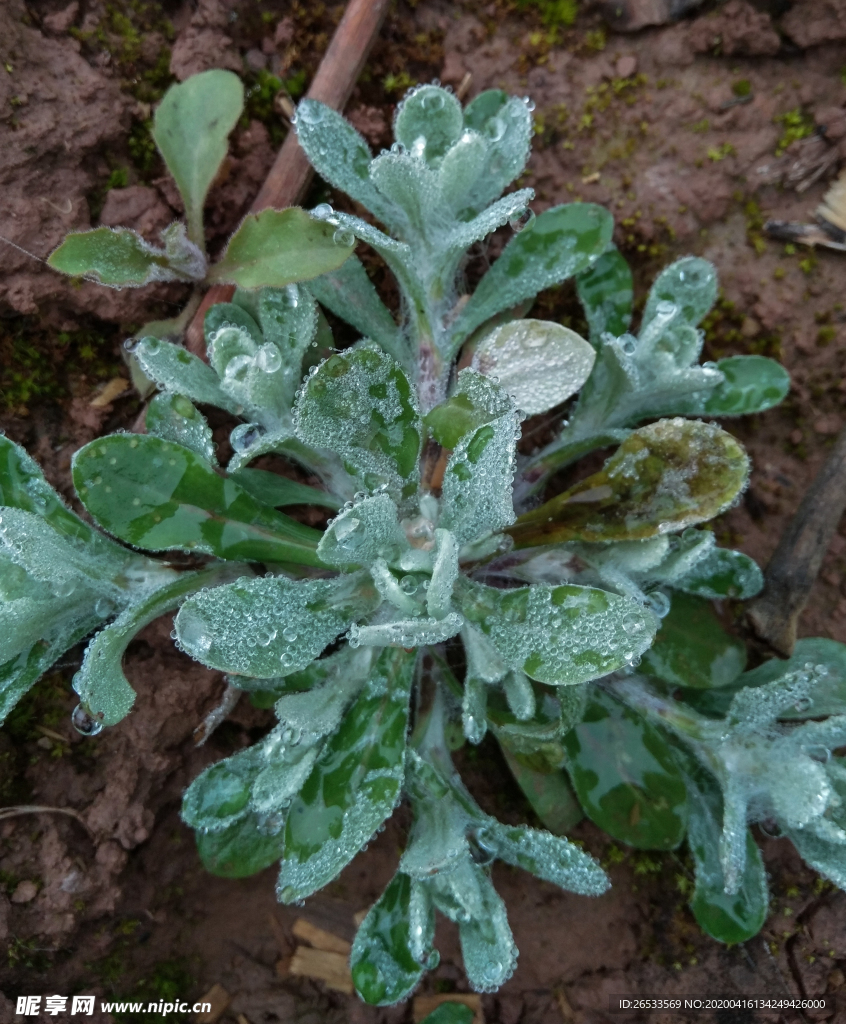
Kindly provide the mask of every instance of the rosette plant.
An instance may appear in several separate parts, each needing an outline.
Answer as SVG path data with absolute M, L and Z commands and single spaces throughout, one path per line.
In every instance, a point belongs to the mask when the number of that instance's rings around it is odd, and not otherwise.
M 278 716 L 263 740 L 205 769 L 184 794 L 183 815 L 211 872 L 238 878 L 279 862 L 278 899 L 300 902 L 336 877 L 405 799 L 414 817 L 395 877 L 362 922 L 351 953 L 352 975 L 361 998 L 382 1005 L 404 999 L 439 959 L 433 942 L 436 910 L 457 923 L 469 982 L 478 991 L 495 991 L 515 970 L 517 951 L 489 867 L 496 858 L 585 896 L 603 893 L 609 882 L 599 862 L 564 836 L 576 805 L 611 835 L 635 847 L 669 850 L 687 840 L 697 875 L 692 910 L 709 934 L 731 943 L 756 933 L 767 909 L 766 881 L 748 821 L 777 821 L 812 865 L 843 885 L 845 772 L 830 751 L 842 742 L 846 664 L 839 644 L 805 640 L 796 663 L 771 662 L 745 674 L 745 647 L 722 628 L 710 602 L 751 597 L 761 587 L 761 571 L 743 554 L 719 547 L 705 524 L 733 503 L 746 485 L 750 463 L 740 444 L 713 420 L 768 409 L 786 395 L 789 379 L 777 362 L 741 355 L 700 366 L 701 322 L 718 295 L 715 269 L 695 256 L 675 261 L 655 281 L 634 334 L 632 273 L 612 242 L 613 218 L 599 206 L 575 202 L 531 215 L 529 188 L 502 194 L 525 168 L 532 132 L 530 104 L 493 89 L 463 107 L 449 90 L 427 85 L 411 91 L 396 110 L 394 147 L 376 157 L 342 116 L 314 100 L 299 104 L 295 130 L 317 172 L 381 223 L 322 207 L 267 214 L 268 261 L 259 234 L 241 263 L 264 268 L 205 316 L 206 360 L 193 355 L 163 330 L 134 340 L 130 356 L 138 375 L 159 389 L 146 414 L 146 434 L 111 434 L 83 447 L 73 458 L 73 486 L 99 533 L 63 505 L 22 450 L 3 438 L 2 478 L 3 698 L 6 711 L 60 652 L 94 631 L 75 679 L 77 728 L 89 734 L 119 723 L 135 700 L 120 663 L 129 639 L 155 616 L 178 608 L 174 636 L 181 649 Z M 546 829 L 505 826 L 481 810 L 455 770 L 450 752 L 492 734 Z M 525 317 L 537 293 L 573 278 L 590 328 L 587 340 L 558 323 Z M 396 277 L 402 305 L 389 311 L 352 250 L 358 241 L 375 249 Z M 509 223 L 512 236 L 471 293 L 461 276 L 470 248 Z M 536 453 L 517 453 L 523 420 L 571 403 L 556 438 Z M 201 96 L 211 121 L 220 72 L 173 87 L 159 110 L 185 110 L 184 97 Z M 222 466 L 201 406 L 230 414 L 232 457 Z M 602 467 L 557 490 L 555 473 L 599 449 L 612 449 Z M 192 142 L 174 176 L 213 178 L 204 148 Z M 362 338 L 337 352 L 322 307 L 351 324 Z M 334 514 L 320 531 L 281 510 L 307 504 Z M 68 238 L 58 253 L 102 251 L 101 236 Z M 169 144 L 179 150 L 191 127 L 177 116 Z M 305 472 L 309 485 L 282 475 L 283 460 Z M 97 273 L 89 254 L 72 271 Z

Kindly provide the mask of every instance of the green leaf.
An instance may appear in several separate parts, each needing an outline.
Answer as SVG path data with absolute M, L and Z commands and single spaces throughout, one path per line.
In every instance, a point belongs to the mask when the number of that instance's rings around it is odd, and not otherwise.
M 374 346 L 362 345 L 327 359 L 305 383 L 295 406 L 295 427 L 299 438 L 307 444 L 336 451 L 369 491 L 386 484 L 389 493 L 396 502 L 417 493 L 418 459 L 422 442 L 422 428 L 417 405 L 416 391 L 402 367 L 389 356 Z
M 152 551 L 179 550 L 238 560 L 295 563 L 314 566 L 321 565 L 315 553 L 321 534 L 258 502 L 234 481 L 218 475 L 208 463 L 188 449 L 149 435 L 111 435 L 84 446 L 73 457 L 73 483 L 86 509 L 104 528 L 127 543 Z
M 399 798 L 402 784 L 411 686 L 417 654 L 389 648 L 382 651 L 360 696 L 347 713 L 339 731 L 330 739 L 318 764 L 289 809 L 285 833 L 285 848 L 277 889 L 280 900 L 287 903 L 303 899 L 332 880 L 360 850 L 390 814 Z
M 479 133 L 487 145 L 484 158 L 476 174 L 472 176 L 462 200 L 468 209 L 475 211 L 483 208 L 498 197 L 522 172 L 528 159 L 533 131 L 533 118 L 525 101 L 496 88 L 478 94 L 464 109 L 464 123 L 466 128 Z M 445 156 L 441 171 L 443 177 L 449 172 L 452 153 L 463 144 L 460 139 L 451 152 Z
M 610 886 L 607 876 L 594 858 L 574 844 L 549 832 L 531 828 L 527 826 L 506 826 L 491 818 L 491 824 L 478 835 L 477 839 L 483 847 L 493 846 L 498 859 L 527 871 L 566 890 L 585 895 L 597 896 L 605 892 Z
M 303 669 L 355 620 L 372 612 L 380 600 L 367 575 L 361 574 L 332 580 L 293 581 L 281 576 L 247 579 L 203 591 L 185 602 L 176 618 L 175 627 L 183 648 L 198 661 L 223 671 L 256 678 L 277 678 Z
M 101 616 L 83 609 L 81 614 L 73 617 L 73 621 L 55 632 L 50 640 L 39 640 L 31 648 L 21 651 L 0 666 L 0 726 L 19 701 L 35 684 L 43 673 L 69 649 L 77 644 L 103 621 Z
M 822 876 L 828 879 L 841 889 L 846 889 L 846 859 L 843 854 L 846 850 L 843 844 L 827 840 L 814 833 L 809 829 L 793 829 L 786 831 L 786 835 L 793 843 L 803 860 Z
M 298 104 L 296 128 L 298 140 L 312 165 L 322 178 L 361 204 L 385 224 L 394 229 L 400 226 L 401 221 L 391 203 L 381 196 L 369 176 L 372 154 L 366 141 L 341 114 L 319 101 L 306 98 Z
M 725 375 L 725 380 L 716 387 L 704 403 L 703 412 L 713 416 L 738 416 L 764 411 L 778 405 L 788 394 L 790 387 L 790 375 L 777 361 L 762 356 L 752 355 L 748 356 L 738 355 L 719 360 L 716 367 Z
M 779 716 L 784 719 L 796 720 L 846 714 L 846 645 L 828 638 L 801 638 L 796 643 L 793 654 L 789 659 L 772 658 L 751 671 L 744 673 L 738 682 L 740 687 L 759 687 L 775 681 L 792 672 L 806 671 L 807 666 L 824 667 L 827 671 L 816 676 L 814 684 L 807 698 L 803 700 L 799 709 L 790 709 Z
M 318 307 L 305 288 L 295 285 L 290 285 L 283 289 L 265 288 L 258 293 L 258 315 L 265 342 L 274 344 L 282 356 L 281 379 L 274 377 L 274 384 L 281 390 L 282 404 L 287 414 L 293 404 L 295 392 L 301 383 L 304 367 L 313 355 L 317 347 Z M 330 330 L 328 341 L 331 348 L 332 339 Z M 311 358 L 311 364 L 317 360 Z
M 583 812 L 563 771 L 557 770 L 549 773 L 537 771 L 526 767 L 505 745 L 501 745 L 506 761 L 517 783 L 533 809 L 545 827 L 555 835 L 565 835 L 583 818 Z
M 148 407 L 145 419 L 147 433 L 178 444 L 191 450 L 211 464 L 216 463 L 215 448 L 212 439 L 212 432 L 206 420 L 186 397 L 174 393 L 166 392 L 155 395 Z
M 495 314 L 537 294 L 544 289 L 588 269 L 608 247 L 613 229 L 613 218 L 606 210 L 593 204 L 577 203 L 555 207 L 543 212 L 509 242 L 501 255 L 485 275 L 457 318 L 451 332 L 452 350 L 456 349 L 471 332 Z
M 124 228 L 100 227 L 90 231 L 69 233 L 46 261 L 54 269 L 74 277 L 85 277 L 111 287 L 140 287 L 156 281 L 202 280 L 205 270 L 202 254 L 197 252 L 192 263 L 183 259 L 181 266 L 170 259 L 169 253 L 150 244 L 134 231 Z
M 467 620 L 484 633 L 508 665 L 522 670 L 531 678 L 554 685 L 568 685 L 586 682 L 616 670 L 642 653 L 652 641 L 656 621 L 652 613 L 626 598 L 602 590 L 578 586 L 535 586 L 501 590 L 475 583 L 460 576 L 455 589 L 456 602 Z
M 578 275 L 576 279 L 577 294 L 582 305 L 589 325 L 591 340 L 595 345 L 604 333 L 619 337 L 628 331 L 631 322 L 633 302 L 633 281 L 631 269 L 625 259 L 616 248 L 612 247 L 607 251 L 587 270 Z
M 575 727 L 564 740 L 570 759 L 567 766 L 578 796 L 588 816 L 613 837 L 637 848 L 667 850 L 676 848 L 684 837 L 687 821 L 686 787 L 676 767 L 671 750 L 660 732 L 642 717 L 598 688 L 594 688 L 583 722 Z
M 518 408 L 529 416 L 545 412 L 564 401 L 578 391 L 590 375 L 595 359 L 594 348 L 571 329 L 549 321 L 521 319 L 497 327 L 475 347 L 471 367 L 486 375 L 497 377 L 500 385 L 511 397 Z
M 450 1000 L 447 996 L 448 1001 L 442 1003 L 431 1013 L 424 1018 L 421 1024 L 473 1024 L 474 1016 L 473 1010 L 465 1004 Z
M 372 339 L 385 351 L 404 364 L 408 361 L 409 355 L 403 338 L 388 308 L 384 305 L 360 260 L 354 254 L 338 269 L 310 280 L 307 286 L 309 292 L 326 308 L 352 325 L 365 337 Z
M 221 330 L 234 326 L 246 332 L 257 348 L 264 342 L 262 330 L 254 317 L 242 306 L 233 302 L 223 302 L 212 305 L 205 314 L 204 323 L 204 335 L 207 346 L 211 347 L 215 335 Z M 260 298 L 265 292 L 259 292 Z
M 345 233 L 338 233 L 331 224 L 315 219 L 299 207 L 292 207 L 281 211 L 268 209 L 256 214 L 248 214 L 232 237 L 221 259 L 209 269 L 208 279 L 213 282 L 227 282 L 251 289 L 267 286 L 278 288 L 295 282 L 307 280 L 338 268 L 353 252 L 355 242 L 349 243 Z
M 199 247 L 205 245 L 202 220 L 204 203 L 209 189 L 227 153 L 228 136 L 240 117 L 244 103 L 244 90 L 240 79 L 230 71 L 214 69 L 190 76 L 186 81 L 169 88 L 154 115 L 153 138 L 178 188 L 185 207 L 189 236 Z
M 316 505 L 337 511 L 341 503 L 336 497 L 323 490 L 302 484 L 273 472 L 257 469 L 246 468 L 230 474 L 230 478 L 234 480 L 254 497 L 270 507 L 284 507 L 292 505 Z
M 746 484 L 750 460 L 735 438 L 711 424 L 677 418 L 661 420 L 632 432 L 601 470 L 535 510 L 521 516 L 509 530 L 518 548 L 576 540 L 599 541 L 644 539 L 707 521 L 727 509 Z
M 755 562 L 748 556 L 740 552 L 722 548 L 713 548 L 686 573 L 678 579 L 673 579 L 670 584 L 673 588 L 691 594 L 712 599 L 727 597 L 745 601 L 759 593 L 763 586 L 763 574 Z
M 198 851 L 204 867 L 213 875 L 228 878 L 244 878 L 260 872 L 280 858 L 284 844 L 284 831 L 280 828 L 277 832 L 269 831 L 263 823 L 265 816 L 250 812 L 219 832 L 195 832 Z
M 743 672 L 746 662 L 746 646 L 741 640 L 728 634 L 722 627 L 709 601 L 677 592 L 673 597 L 670 611 L 663 620 L 652 647 L 644 653 L 641 671 L 659 678 L 672 685 L 700 689 L 716 688 L 729 685 Z
M 398 871 L 377 902 L 373 905 L 360 925 L 353 944 L 350 959 L 353 980 L 359 997 L 371 1005 L 392 1005 L 407 997 L 417 985 L 427 967 L 415 958 L 412 949 L 414 943 L 410 934 L 412 881 L 408 875 Z M 430 906 L 427 923 L 434 933 L 434 915 Z M 426 945 L 418 940 L 417 945 Z M 431 934 L 428 938 L 431 947 Z
M 423 85 L 410 92 L 398 106 L 394 124 L 394 134 L 397 141 L 408 150 L 431 165 L 441 158 L 460 137 L 464 123 L 464 117 L 461 105 L 453 93 L 434 85 Z
M 488 992 L 495 991 L 510 978 L 516 968 L 517 950 L 508 922 L 505 904 L 494 888 L 489 876 L 480 868 L 474 867 L 465 880 L 478 891 L 468 896 L 467 902 L 473 901 L 477 912 L 468 919 L 461 914 L 458 921 L 459 935 L 465 972 L 471 987 L 477 991 Z
M 767 916 L 769 895 L 765 870 L 760 851 L 751 833 L 746 829 L 746 857 L 744 873 L 738 892 L 730 896 L 725 891 L 725 880 L 720 858 L 720 846 L 723 817 L 723 801 L 719 787 L 699 766 L 693 765 L 694 773 L 685 773 L 689 805 L 688 843 L 696 868 L 696 879 L 691 908 L 700 927 L 713 938 L 726 944 L 734 944 L 748 940 L 759 932 Z
M 218 832 L 230 826 L 249 813 L 252 786 L 265 764 L 263 744 L 259 743 L 209 766 L 195 778 L 184 793 L 181 814 L 184 821 L 191 827 L 203 832 Z
M 177 608 L 187 595 L 205 586 L 213 586 L 232 574 L 228 567 L 180 574 L 177 578 L 127 608 L 110 624 L 97 634 L 86 649 L 82 664 L 73 681 L 74 689 L 90 714 L 105 726 L 115 725 L 129 714 L 137 695 L 125 677 L 122 667 L 122 658 L 128 645 L 141 629 L 160 616 Z
M 318 555 L 326 564 L 345 569 L 358 564 L 368 565 L 382 556 L 391 557 L 406 545 L 406 539 L 398 521 L 397 507 L 386 494 L 379 494 L 359 501 L 336 517 L 324 533 L 318 548 Z
M 143 372 L 163 390 L 183 395 L 193 403 L 216 406 L 237 415 L 240 410 L 238 403 L 222 389 L 219 377 L 211 367 L 197 356 L 178 345 L 151 337 L 144 337 L 136 344 L 132 352 Z
M 701 258 L 692 256 L 683 258 L 664 268 L 651 288 L 641 321 L 646 326 L 655 318 L 659 302 L 671 303 L 677 307 L 684 321 L 692 325 L 698 324 L 713 306 L 717 297 L 717 275 L 713 264 Z

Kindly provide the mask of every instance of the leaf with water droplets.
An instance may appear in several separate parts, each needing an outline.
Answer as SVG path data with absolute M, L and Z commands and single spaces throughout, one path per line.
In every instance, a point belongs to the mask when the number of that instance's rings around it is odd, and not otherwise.
M 177 608 L 186 596 L 203 587 L 214 585 L 229 577 L 230 569 L 215 568 L 206 571 L 184 573 L 153 592 L 129 605 L 115 620 L 96 635 L 86 649 L 81 666 L 73 680 L 73 687 L 89 713 L 105 726 L 115 725 L 129 714 L 135 700 L 135 692 L 125 677 L 122 667 L 122 658 L 128 645 L 141 629 L 160 616 Z
M 287 903 L 304 898 L 332 880 L 360 850 L 394 809 L 402 786 L 409 705 L 416 656 L 399 649 L 386 649 L 377 659 L 365 687 L 345 717 L 340 729 L 328 742 L 323 754 L 289 811 L 285 830 L 285 850 L 276 891 L 281 901 Z
M 643 656 L 642 671 L 673 685 L 698 689 L 716 688 L 729 685 L 743 672 L 746 662 L 746 647 L 744 643 L 724 630 L 709 601 L 682 593 L 673 595 L 670 611 L 662 621 L 653 645 Z
M 262 331 L 254 317 L 241 305 L 234 302 L 214 303 L 207 311 L 204 318 L 204 335 L 207 346 L 211 346 L 215 335 L 222 329 L 233 327 L 239 328 L 247 334 L 256 346 L 262 345 L 264 339 Z M 257 294 L 262 297 L 265 290 Z
M 422 1020 L 421 1024 L 472 1024 L 475 1018 L 473 1010 L 467 1004 L 449 1000 L 442 1003 Z
M 314 218 L 299 207 L 291 207 L 281 211 L 269 209 L 247 215 L 230 240 L 221 259 L 209 269 L 208 279 L 213 282 L 230 282 L 245 288 L 282 287 L 295 282 L 307 280 L 338 268 L 354 250 L 354 243 L 339 235 L 331 224 Z
M 328 492 L 301 483 L 267 470 L 245 468 L 229 474 L 234 480 L 254 497 L 264 504 L 275 508 L 293 505 L 316 505 L 337 511 L 340 505 L 340 500 Z
M 228 136 L 240 117 L 244 102 L 244 88 L 239 78 L 230 71 L 215 69 L 190 76 L 185 82 L 173 85 L 166 92 L 154 115 L 153 137 L 178 188 L 184 202 L 190 237 L 199 245 L 203 244 L 202 214 L 207 193 L 226 155 Z
M 588 853 L 563 838 L 555 836 L 548 832 L 524 826 L 507 826 L 493 821 L 485 832 L 496 848 L 496 858 L 527 871 L 568 891 L 594 896 L 601 895 L 610 887 L 609 879 L 596 860 Z
M 188 787 L 183 796 L 181 815 L 184 821 L 191 827 L 203 832 L 218 832 L 230 826 L 248 814 L 252 785 L 265 763 L 262 747 L 259 743 L 213 764 L 204 770 Z
M 178 345 L 150 337 L 140 339 L 132 352 L 143 372 L 163 390 L 183 395 L 194 403 L 216 406 L 234 414 L 238 412 L 239 406 L 221 387 L 219 378 L 212 368 L 197 356 Z
M 642 654 L 652 641 L 656 621 L 652 613 L 626 598 L 602 590 L 577 586 L 535 586 L 504 590 L 485 586 L 460 577 L 456 586 L 456 603 L 468 621 L 485 634 L 507 664 L 523 671 L 531 678 L 554 685 L 570 685 L 595 679 L 619 668 Z
M 790 377 L 787 371 L 775 360 L 755 355 L 748 356 L 738 355 L 719 360 L 716 367 L 724 374 L 724 379 L 711 393 L 701 408 L 703 413 L 716 417 L 745 415 L 767 410 L 779 404 L 788 394 L 790 387 Z
M 785 829 L 785 835 L 790 839 L 804 861 L 823 877 L 828 879 L 841 889 L 846 891 L 846 848 L 843 844 L 823 838 L 808 829 Z
M 401 546 L 405 546 L 405 536 L 399 525 L 396 505 L 387 494 L 379 494 L 360 501 L 337 516 L 324 533 L 318 548 L 318 555 L 325 564 L 344 568 L 358 564 L 367 565 L 380 556 L 391 557 Z
M 750 460 L 735 438 L 711 424 L 677 418 L 662 420 L 634 431 L 599 471 L 537 509 L 523 515 L 509 531 L 518 548 L 577 540 L 598 541 L 643 539 L 706 521 L 726 510 L 746 485 Z
M 206 420 L 189 400 L 181 395 L 170 392 L 156 394 L 149 404 L 145 419 L 147 433 L 175 443 L 190 449 L 208 462 L 214 464 L 216 460 L 211 430 Z
M 409 93 L 397 108 L 394 123 L 394 135 L 398 142 L 414 155 L 424 160 L 431 165 L 437 162 L 458 139 L 462 131 L 464 120 L 461 104 L 451 92 L 434 85 L 423 85 Z
M 713 938 L 726 944 L 735 944 L 752 938 L 760 931 L 768 912 L 768 891 L 766 873 L 760 852 L 751 833 L 746 829 L 746 863 L 739 890 L 733 896 L 726 893 L 726 883 L 720 858 L 720 845 L 723 816 L 723 802 L 718 784 L 699 766 L 692 762 L 685 774 L 688 798 L 689 814 L 687 841 L 695 864 L 695 887 L 690 906 L 700 927 Z
M 128 544 L 154 551 L 177 550 L 214 555 L 227 559 L 295 563 L 316 566 L 321 564 L 315 553 L 321 534 L 260 503 L 234 481 L 218 475 L 210 465 L 189 449 L 149 435 L 111 435 L 86 445 L 73 456 L 73 483 L 86 509 L 104 528 Z
M 319 101 L 306 98 L 298 104 L 296 128 L 298 140 L 310 162 L 323 179 L 361 204 L 385 224 L 392 228 L 397 227 L 397 213 L 375 187 L 369 176 L 372 154 L 366 140 L 341 114 Z
M 204 591 L 188 600 L 181 608 L 175 623 L 180 643 L 191 656 L 212 668 L 256 678 L 275 678 L 303 669 L 357 618 L 368 615 L 378 605 L 379 597 L 365 573 L 330 580 L 293 581 L 282 576 L 246 579 Z
M 594 688 L 584 719 L 564 739 L 570 758 L 567 767 L 582 805 L 590 818 L 614 838 L 640 849 L 674 850 L 684 838 L 687 821 L 686 787 L 675 764 L 672 752 L 661 733 L 645 719 L 598 688 Z
M 308 291 L 326 308 L 352 325 L 365 337 L 371 338 L 385 351 L 403 364 L 410 361 L 405 341 L 390 312 L 382 301 L 361 262 L 356 256 L 352 255 L 339 269 L 310 280 L 307 285 Z
M 746 600 L 758 594 L 763 586 L 763 574 L 755 562 L 746 554 L 728 549 L 714 547 L 686 573 L 672 580 L 670 585 L 674 588 L 696 596 L 713 599 L 728 597 L 738 600 Z
M 369 491 L 384 486 L 397 503 L 416 493 L 422 432 L 415 391 L 406 373 L 395 360 L 374 346 L 363 345 L 327 359 L 306 381 L 295 406 L 295 424 L 298 437 L 307 444 L 336 451 Z
M 473 181 L 469 183 L 462 198 L 465 206 L 472 210 L 481 209 L 497 198 L 510 183 L 514 181 L 523 170 L 528 158 L 533 130 L 532 114 L 525 102 L 498 89 L 491 89 L 478 94 L 464 109 L 464 123 L 467 128 L 479 134 L 487 144 L 485 156 Z M 450 152 L 444 158 L 444 166 L 450 159 Z M 461 146 L 461 139 L 454 146 Z
M 480 912 L 467 920 L 459 920 L 459 935 L 465 971 L 470 985 L 476 992 L 495 992 L 515 971 L 518 952 L 508 922 L 505 904 L 494 888 L 489 876 L 480 868 L 474 868 L 473 874 L 478 890 Z
M 591 340 L 595 345 L 604 333 L 619 337 L 627 332 L 631 321 L 633 301 L 633 282 L 631 269 L 623 256 L 616 248 L 612 247 L 607 251 L 587 270 L 578 275 L 576 279 L 577 294 L 582 305 L 589 325 Z
M 114 288 L 141 287 L 155 281 L 200 280 L 204 277 L 205 266 L 201 254 L 188 252 L 185 256 L 193 256 L 193 260 L 187 259 L 174 263 L 169 253 L 148 243 L 136 232 L 127 228 L 100 227 L 90 231 L 69 233 L 48 258 L 47 263 L 54 269 L 74 277 L 84 277 Z
M 550 208 L 538 216 L 509 242 L 501 255 L 487 272 L 453 324 L 450 334 L 452 350 L 456 349 L 470 333 L 495 314 L 537 294 L 545 288 L 562 281 L 589 268 L 608 247 L 613 229 L 613 218 L 606 210 L 593 204 L 577 203 Z
M 199 855 L 205 869 L 214 875 L 227 878 L 245 878 L 262 871 L 281 857 L 284 841 L 284 830 L 274 823 L 269 827 L 265 816 L 250 811 L 232 824 L 218 831 L 195 832 L 196 840 Z
M 702 258 L 689 256 L 676 261 L 663 269 L 651 288 L 641 320 L 645 326 L 656 317 L 660 303 L 669 303 L 677 307 L 682 318 L 691 325 L 697 325 L 714 305 L 717 297 L 718 280 L 714 265 Z
M 426 968 L 412 953 L 413 945 L 427 947 L 430 955 L 434 931 L 434 913 L 430 903 L 426 921 L 414 922 L 421 934 L 412 941 L 411 898 L 413 882 L 409 876 L 398 871 L 379 899 L 370 909 L 361 924 L 354 940 L 350 958 L 352 977 L 359 997 L 371 1005 L 385 1006 L 392 1005 L 407 997 L 419 982 Z M 430 933 L 424 937 L 423 930 Z
M 526 415 L 535 415 L 548 410 L 561 403 L 578 391 L 590 375 L 595 359 L 594 348 L 571 329 L 549 321 L 522 319 L 498 326 L 475 348 L 471 366 L 487 376 L 496 376 L 502 388 Z

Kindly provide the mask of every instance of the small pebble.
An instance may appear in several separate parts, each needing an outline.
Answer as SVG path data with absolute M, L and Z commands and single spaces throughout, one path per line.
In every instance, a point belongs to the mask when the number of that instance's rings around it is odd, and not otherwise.
M 30 880 L 23 880 L 18 884 L 10 898 L 11 902 L 17 904 L 21 904 L 28 903 L 36 897 L 38 890 L 36 883 Z

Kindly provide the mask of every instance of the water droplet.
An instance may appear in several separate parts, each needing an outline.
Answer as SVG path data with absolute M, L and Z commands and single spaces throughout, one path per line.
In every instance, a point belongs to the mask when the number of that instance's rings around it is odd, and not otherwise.
M 310 125 L 320 124 L 323 120 L 325 111 L 323 105 L 313 101 L 306 100 L 300 103 L 297 109 L 297 119 L 305 124 Z
M 421 103 L 422 107 L 428 112 L 434 112 L 443 109 L 445 101 L 443 94 L 435 91 L 431 91 L 426 93 L 422 98 Z
M 333 207 L 329 204 L 325 203 L 321 203 L 311 211 L 313 217 L 319 220 L 325 220 L 334 215 Z
M 488 121 L 484 128 L 484 133 L 491 141 L 496 142 L 502 139 L 506 131 L 506 123 L 499 117 L 495 116 Z
M 357 536 L 356 533 L 360 528 L 361 522 L 358 518 L 352 517 L 348 517 L 341 520 L 335 528 L 335 536 L 340 547 L 346 550 L 355 549 L 363 538 L 363 533 Z
M 353 246 L 356 240 L 353 232 L 348 228 L 340 227 L 333 233 L 333 239 L 334 243 L 340 246 L 347 247 Z
M 233 429 L 230 435 L 230 442 L 234 450 L 241 453 L 245 452 L 257 442 L 266 432 L 265 428 L 259 424 L 253 423 L 249 424 L 241 424 Z
M 413 575 L 405 575 L 400 580 L 400 589 L 407 595 L 412 595 L 418 591 L 418 581 Z
M 535 219 L 535 214 L 531 209 L 527 208 L 509 219 L 509 225 L 514 232 L 518 233 L 530 224 Z
M 71 715 L 71 722 L 75 730 L 80 734 L 87 737 L 95 736 L 101 732 L 103 728 L 102 722 L 87 709 L 84 704 L 80 703 L 74 710 Z
M 637 348 L 637 341 L 632 335 L 625 335 L 621 338 L 620 347 L 625 354 L 630 356 L 634 354 Z
M 273 627 L 259 627 L 255 634 L 255 640 L 260 646 L 267 647 L 276 638 L 277 632 Z
M 289 643 L 293 643 L 297 640 L 298 636 L 297 630 L 290 626 L 287 626 L 283 631 L 282 636 L 285 641 Z
M 74 592 L 76 588 L 76 582 L 73 578 L 67 577 L 58 580 L 55 584 L 53 590 L 55 596 L 59 598 L 66 598 L 71 596 Z
M 280 369 L 282 362 L 282 356 L 275 344 L 269 342 L 264 344 L 260 347 L 256 356 L 256 363 L 265 373 L 273 373 Z
M 647 596 L 646 603 L 647 607 L 656 615 L 660 618 L 664 618 L 668 613 L 671 606 L 671 602 L 669 597 L 661 591 L 654 591 Z
M 103 618 L 107 617 L 113 613 L 114 607 L 111 601 L 107 598 L 101 598 L 96 601 L 94 608 L 95 614 Z

